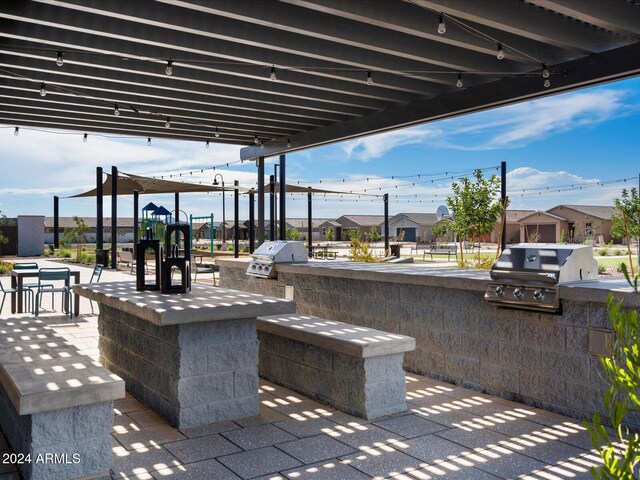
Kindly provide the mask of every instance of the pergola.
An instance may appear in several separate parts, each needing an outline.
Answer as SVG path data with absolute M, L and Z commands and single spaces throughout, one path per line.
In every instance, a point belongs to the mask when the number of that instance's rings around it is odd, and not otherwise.
M 241 159 L 256 159 L 258 174 L 258 241 L 264 233 L 264 157 L 281 155 L 280 184 L 285 184 L 285 153 L 636 76 L 640 71 L 640 5 L 638 0 L 220 0 L 145 0 L 109 2 L 98 0 L 2 1 L 0 8 L 2 46 L 0 50 L 0 122 L 12 125 L 241 145 Z M 284 210 L 284 198 L 281 194 L 281 215 Z

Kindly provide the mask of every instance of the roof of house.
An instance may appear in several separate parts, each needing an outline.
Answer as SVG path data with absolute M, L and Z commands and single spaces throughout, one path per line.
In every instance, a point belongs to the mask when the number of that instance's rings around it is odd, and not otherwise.
M 613 206 L 603 206 L 581 205 L 559 205 L 552 208 L 548 210 L 550 210 L 567 208 L 584 214 L 585 215 L 605 220 L 608 220 L 619 211 Z
M 321 226 L 327 224 L 332 227 L 341 227 L 343 226 L 339 223 L 333 220 L 324 220 L 318 225 Z
M 436 213 L 416 213 L 411 212 L 407 213 L 399 213 L 395 215 L 391 218 L 389 220 L 390 223 L 399 221 L 403 217 L 419 225 L 433 225 L 437 223 L 439 219 Z
M 518 223 L 521 219 L 526 217 L 537 212 L 534 210 L 511 210 L 507 209 L 506 216 L 506 223 Z
M 532 217 L 536 215 L 539 216 L 544 216 L 556 219 L 558 220 L 567 221 L 567 219 L 557 215 L 551 213 L 546 211 L 534 211 L 531 213 L 519 219 L 521 220 L 518 221 L 523 221 Z
M 379 226 L 384 220 L 384 215 L 344 215 L 334 220 L 344 227 L 364 227 Z

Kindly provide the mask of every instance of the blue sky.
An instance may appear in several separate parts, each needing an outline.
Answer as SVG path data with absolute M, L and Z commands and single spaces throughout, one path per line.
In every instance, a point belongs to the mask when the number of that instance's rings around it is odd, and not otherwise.
M 547 209 L 559 204 L 610 204 L 625 183 L 591 186 L 596 183 L 636 176 L 640 173 L 640 79 L 636 78 L 566 94 L 404 129 L 287 155 L 288 182 L 342 191 L 380 188 L 391 195 L 390 214 L 414 211 L 433 212 L 450 192 L 450 176 L 459 177 L 459 173 L 496 166 L 506 160 L 511 209 Z M 21 128 L 19 136 L 14 136 L 14 124 L 0 129 L 0 154 L 3 159 L 0 177 L 0 208 L 6 215 L 33 214 L 52 215 L 52 195 L 63 197 L 94 187 L 96 165 L 108 170 L 115 165 L 125 172 L 149 175 L 165 175 L 198 169 L 187 181 L 212 182 L 214 173 L 222 173 L 228 186 L 238 179 L 245 188 L 256 184 L 256 168 L 253 162 L 199 172 L 200 168 L 238 161 L 239 147 L 197 143 L 154 139 L 149 147 L 145 138 L 125 140 L 91 135 L 85 144 L 80 133 L 53 134 Z M 349 214 L 382 214 L 382 200 L 349 197 L 317 198 L 314 205 L 314 218 L 326 218 Z M 181 208 L 195 215 L 221 214 L 221 194 L 192 194 L 181 197 Z M 95 215 L 95 199 L 61 199 L 61 215 Z M 288 217 L 306 217 L 306 198 L 293 195 L 287 204 Z M 173 196 L 142 196 L 142 202 L 152 201 L 172 208 Z M 553 193 L 553 186 L 583 185 L 583 189 Z M 121 199 L 121 215 L 131 216 L 131 199 Z M 398 180 L 390 176 L 441 174 L 433 176 Z M 241 217 L 247 218 L 247 201 L 241 203 Z M 227 211 L 230 218 L 234 201 L 227 196 Z M 266 171 L 271 173 L 275 159 L 268 159 Z M 548 188 L 551 193 L 537 194 L 537 190 Z M 626 184 L 637 185 L 637 179 Z

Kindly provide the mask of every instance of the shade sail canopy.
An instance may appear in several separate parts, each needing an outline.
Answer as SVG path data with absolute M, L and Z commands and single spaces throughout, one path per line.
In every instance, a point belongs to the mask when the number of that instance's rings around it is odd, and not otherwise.
M 347 192 L 330 190 L 322 189 L 311 187 L 306 187 L 298 185 L 285 184 L 285 189 L 286 193 L 308 193 L 310 192 L 316 194 L 338 194 L 349 195 L 353 193 Z M 280 183 L 275 181 L 274 185 L 274 189 L 275 193 L 279 193 L 280 189 Z M 259 192 L 255 189 L 252 189 L 244 193 L 249 194 L 256 194 Z M 269 184 L 265 184 L 265 194 L 269 194 Z M 356 194 L 358 195 L 367 196 L 367 194 Z
M 136 191 L 141 194 L 185 193 L 210 192 L 223 192 L 222 188 L 217 186 L 186 183 L 152 178 L 130 174 L 122 173 L 118 175 L 117 190 L 117 195 L 131 195 Z M 107 174 L 106 179 L 103 184 L 103 195 L 112 195 L 112 178 L 111 174 Z M 96 189 L 71 196 L 68 198 L 89 197 L 94 197 L 98 194 Z M 226 191 L 232 191 L 232 188 L 225 188 Z
M 637 75 L 640 71 L 640 6 L 637 0 L 221 0 L 106 1 L 102 0 L 38 0 L 0 2 L 0 60 L 0 122 L 11 125 L 77 130 L 83 132 L 241 144 L 241 158 L 274 155 L 576 89 Z M 543 86 L 543 64 L 548 65 L 550 87 Z M 43 86 L 47 96 L 38 95 Z

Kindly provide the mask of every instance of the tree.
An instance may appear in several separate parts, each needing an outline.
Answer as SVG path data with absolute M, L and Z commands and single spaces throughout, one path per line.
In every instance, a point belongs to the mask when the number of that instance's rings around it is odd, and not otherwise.
M 326 232 L 325 236 L 327 240 L 328 241 L 333 241 L 334 239 L 334 232 L 333 228 L 330 227 Z
M 285 239 L 288 240 L 299 240 L 300 236 L 300 232 L 295 228 L 285 227 Z
M 640 238 L 640 199 L 636 188 L 632 188 L 630 192 L 625 189 L 622 190 L 620 198 L 614 199 L 614 203 L 619 212 L 612 216 L 612 222 L 611 235 L 615 238 L 625 238 L 626 242 L 630 265 L 631 276 L 634 277 L 634 270 L 630 244 L 632 238 Z
M 82 257 L 82 249 L 85 238 L 85 234 L 90 230 L 84 219 L 78 216 L 74 216 L 73 219 L 75 223 L 75 227 L 66 227 L 61 240 L 62 245 L 69 245 L 73 243 L 77 243 L 77 254 L 76 258 L 79 262 Z
M 446 225 L 442 224 L 438 225 L 434 225 L 432 228 L 432 233 L 435 238 L 437 242 L 446 235 L 447 231 L 447 229 Z
M 0 211 L 0 226 L 5 225 L 9 225 L 11 224 L 7 219 L 6 215 L 3 214 L 1 210 Z M 8 238 L 1 233 L 3 232 L 0 232 L 0 244 L 5 244 L 8 242 Z
M 460 242 L 461 259 L 463 263 L 462 241 L 466 238 L 471 239 L 474 243 L 478 241 L 480 236 L 489 234 L 495 226 L 497 220 L 501 215 L 504 207 L 499 196 L 500 188 L 500 179 L 494 174 L 488 179 L 483 178 L 482 171 L 478 169 L 474 173 L 474 181 L 465 177 L 452 184 L 453 196 L 447 197 L 446 202 L 455 220 L 449 220 L 447 226 L 455 232 Z
M 352 228 L 347 230 L 346 235 L 347 239 L 351 240 L 355 238 L 355 239 L 359 239 L 360 237 L 360 232 L 358 228 Z
M 375 226 L 371 226 L 369 232 L 369 240 L 372 242 L 376 242 L 380 240 L 381 236 L 378 230 Z

